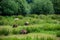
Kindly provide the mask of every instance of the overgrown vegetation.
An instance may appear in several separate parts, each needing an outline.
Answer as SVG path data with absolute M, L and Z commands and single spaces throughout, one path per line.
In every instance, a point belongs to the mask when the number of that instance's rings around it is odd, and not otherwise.
M 19 39 L 24 40 L 34 40 L 32 39 L 36 40 L 55 40 L 55 38 L 54 39 L 49 37 L 46 39 L 45 38 L 45 37 L 40 38 L 36 36 L 36 37 L 33 38 L 33 39 L 29 36 L 30 37 L 26 37 L 26 35 L 30 35 L 28 34 L 32 35 L 29 33 L 34 33 L 32 34 L 37 33 L 41 33 L 44 34 L 42 33 L 47 34 L 51 35 L 49 34 L 53 35 L 57 35 L 53 37 L 59 37 L 60 37 L 60 32 L 59 34 L 60 30 L 60 18 L 59 20 L 60 16 L 60 15 L 54 15 L 56 14 L 50 15 L 42 15 L 44 14 L 38 15 L 34 14 L 30 15 L 31 14 L 24 16 L 20 15 L 16 16 L 0 16 L 0 39 L 3 40 L 9 40 L 7 39 L 12 40 L 21 40 Z M 15 38 L 11 37 L 13 38 L 7 36 L 14 35 L 21 35 L 25 36 L 22 34 L 26 34 L 25 35 L 26 38 L 18 38 L 18 37 L 16 38 L 14 37 Z M 25 22 L 29 22 L 29 25 L 25 25 Z M 4 37 L 5 36 L 9 38 L 1 38 L 2 35 Z M 12 27 L 16 25 L 18 27 Z M 39 36 L 41 36 L 40 34 Z M 22 31 L 23 30 L 25 31 Z M 45 36 L 46 36 L 46 35 L 45 34 Z
M 60 1 L 60 0 L 0 0 L 0 40 L 60 40 L 59 36 L 60 38 L 60 15 L 57 14 L 60 14 L 60 3 L 59 5 Z
M 22 16 L 21 15 L 15 16 L 0 16 L 0 25 L 12 25 L 16 24 L 17 26 L 22 25 L 24 25 L 25 22 L 30 22 L 29 23 L 29 25 L 38 24 L 47 24 L 45 23 L 50 24 L 58 24 L 59 26 L 60 22 L 60 15 L 38 15 L 32 14 L 34 15 L 30 15 Z M 17 21 L 14 19 L 18 18 L 20 20 Z M 27 20 L 28 21 L 26 21 L 26 20 Z
M 24 30 L 27 30 L 28 33 L 31 33 L 31 32 L 53 31 L 53 33 L 55 32 L 55 33 L 57 32 L 60 31 L 60 19 L 59 18 L 60 16 L 59 15 L 35 15 L 34 13 L 33 15 L 29 15 L 30 16 L 26 15 L 26 17 L 23 16 L 5 16 L 4 18 L 3 16 L 0 16 L 1 19 L 0 20 L 1 22 L 0 22 L 0 25 L 4 25 L 4 26 L 2 26 L 2 28 L 1 28 L 2 30 L 0 30 L 2 33 L 1 34 L 3 34 L 4 33 L 4 31 L 6 31 L 8 34 L 9 32 L 13 34 L 20 34 L 21 31 L 22 30 L 24 29 Z M 26 21 L 27 20 L 27 22 L 29 22 L 29 25 L 26 26 L 26 25 L 24 24 Z M 17 25 L 17 27 L 13 27 L 14 24 Z M 15 20 L 16 17 L 20 20 Z M 5 25 L 11 25 L 7 27 Z M 8 30 L 5 30 L 7 28 Z M 57 17 L 56 17 L 57 16 Z M 22 18 L 22 19 L 21 19 Z M 3 30 L 4 30 L 4 31 Z

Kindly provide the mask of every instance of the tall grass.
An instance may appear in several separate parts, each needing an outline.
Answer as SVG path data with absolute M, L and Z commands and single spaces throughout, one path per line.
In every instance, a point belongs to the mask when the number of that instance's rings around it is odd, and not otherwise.
M 52 24 L 54 25 L 50 24 L 46 24 L 48 25 L 44 24 L 44 25 L 42 24 L 40 25 L 35 25 L 23 26 L 19 26 L 15 28 L 14 28 L 11 26 L 1 26 L 0 29 L 0 33 L 1 35 L 6 33 L 7 34 L 20 34 L 21 30 L 27 30 L 28 33 L 37 32 L 44 32 L 45 31 L 50 32 L 50 31 L 54 33 L 55 31 L 55 33 L 59 31 L 60 31 L 60 25 L 58 24 Z
M 6 29 L 2 29 L 4 30 L 0 30 L 0 35 L 8 35 L 10 32 Z
M 34 15 L 26 15 L 25 17 L 20 15 L 16 16 L 0 16 L 0 25 L 3 25 L 1 26 L 0 27 L 0 37 L 3 35 L 8 36 L 6 35 L 13 34 L 11 35 L 15 34 L 19 34 L 22 35 L 20 34 L 21 30 L 25 30 L 29 33 L 27 35 L 30 33 L 50 33 L 48 34 L 52 33 L 50 34 L 56 34 L 57 37 L 60 37 L 60 33 L 59 35 L 60 31 L 60 15 L 44 15 L 40 14 L 42 15 L 38 15 L 32 14 Z M 40 35 L 38 36 L 36 36 L 32 37 L 28 36 L 24 38 L 23 36 L 23 38 L 19 38 L 15 37 L 14 38 L 12 37 L 4 38 L 0 38 L 0 40 L 57 40 L 50 37 L 46 37 L 48 38 L 42 37 L 40 39 Z M 19 26 L 15 28 L 13 28 L 13 26 L 11 25 L 16 24 Z M 29 22 L 29 26 L 28 24 L 27 26 L 23 24 L 27 21 Z M 15 18 L 19 18 L 19 20 L 17 21 L 14 20 Z M 45 34 L 45 36 L 46 36 L 46 35 Z
M 19 38 L 13 37 L 15 38 L 11 37 L 5 38 L 0 38 L 0 40 L 57 40 L 55 38 L 47 37 L 48 38 L 42 37 L 41 38 L 36 36 L 36 37 L 33 38 L 28 36 L 24 38 Z
M 60 31 L 55 34 L 57 35 L 55 36 L 60 37 Z
M 43 14 L 39 15 L 33 14 L 32 15 L 28 15 L 24 16 L 20 15 L 16 16 L 0 16 L 0 25 L 13 25 L 15 23 L 19 25 L 25 25 L 23 24 L 27 21 L 31 24 L 29 25 L 34 24 L 44 24 L 42 23 L 46 24 L 44 23 L 56 24 L 60 24 L 60 15 L 53 15 L 55 14 L 51 15 L 41 15 Z M 13 20 L 16 18 L 20 18 L 19 19 L 18 21 Z

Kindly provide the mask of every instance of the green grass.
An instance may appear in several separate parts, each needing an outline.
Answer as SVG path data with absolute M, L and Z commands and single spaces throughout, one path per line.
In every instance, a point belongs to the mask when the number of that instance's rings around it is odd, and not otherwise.
M 0 34 L 5 34 L 3 33 L 12 34 L 20 34 L 21 30 L 24 30 L 22 29 L 27 30 L 28 33 L 37 32 L 47 32 L 51 33 L 49 32 L 56 34 L 59 30 L 60 32 L 60 26 L 59 25 L 55 25 L 51 26 L 49 26 L 53 24 L 45 25 L 46 24 L 42 25 L 43 24 L 39 25 L 35 25 L 23 26 L 19 26 L 15 28 L 14 28 L 11 26 L 1 26 L 0 29 Z M 57 28 L 57 26 L 58 26 L 58 27 Z
M 36 24 L 44 24 L 42 23 L 46 24 L 44 23 L 55 24 L 60 24 L 60 15 L 56 15 L 52 14 L 53 15 L 32 15 L 20 16 L 22 15 L 14 16 L 0 16 L 1 20 L 0 18 L 0 25 L 12 25 L 16 23 L 16 24 L 21 25 L 23 26 L 27 19 L 27 21 L 31 24 L 29 25 Z M 17 21 L 14 20 L 15 18 L 19 18 L 19 20 Z
M 4 39 L 1 38 L 0 40 L 56 40 L 52 38 L 46 38 L 48 39 L 42 38 L 36 38 L 38 37 L 31 39 L 33 38 L 27 37 L 25 38 L 20 38 L 22 39 L 14 38 L 2 38 Z
M 49 34 L 39 33 L 29 33 L 31 34 L 27 34 L 23 35 L 24 34 L 20 35 L 15 35 L 3 36 L 0 37 L 1 40 L 9 40 L 7 39 L 12 40 L 56 40 L 57 37 L 53 35 Z
M 59 33 L 60 33 L 60 15 L 55 15 L 55 14 L 52 14 L 52 15 L 42 15 L 42 14 L 41 15 L 35 15 L 34 13 L 33 15 L 26 15 L 25 17 L 24 16 L 18 15 L 18 16 L 0 16 L 0 40 L 8 40 L 9 39 L 9 40 L 56 40 L 57 38 L 54 38 L 54 37 L 60 37 L 60 34 Z M 21 30 L 27 30 L 28 34 L 20 34 Z M 19 26 L 15 28 L 13 28 L 13 24 L 17 24 Z M 24 24 L 27 21 L 29 22 L 29 25 L 26 26 Z M 19 18 L 19 20 L 17 21 L 14 20 L 15 18 Z M 48 35 L 48 34 L 51 35 L 51 37 L 50 36 L 49 37 L 47 36 L 47 38 L 46 38 L 46 34 Z M 43 34 L 43 37 L 42 37 L 42 34 Z M 16 35 L 16 36 L 13 36 L 13 35 Z M 21 35 L 18 37 L 18 35 Z M 22 38 L 22 37 L 24 37 Z M 31 33 L 31 34 L 30 34 Z M 36 34 L 37 34 L 37 35 Z M 35 36 L 36 35 L 36 36 Z M 53 36 L 54 35 L 54 36 Z M 25 37 L 26 37 L 26 38 Z
M 60 31 L 55 34 L 57 35 L 55 36 L 60 37 Z

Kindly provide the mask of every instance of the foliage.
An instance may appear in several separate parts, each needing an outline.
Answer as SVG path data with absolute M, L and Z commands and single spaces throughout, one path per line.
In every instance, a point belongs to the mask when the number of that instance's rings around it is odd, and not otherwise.
M 36 14 L 50 14 L 54 13 L 53 3 L 49 0 L 45 1 L 45 0 L 40 1 L 42 0 L 29 0 L 31 1 L 27 0 L 3 0 L 0 2 L 0 6 L 1 8 L 0 9 L 1 13 L 0 14 L 3 15 L 18 15 L 22 14 L 20 15 L 33 14 L 33 13 Z
M 2 13 L 3 11 L 2 15 L 14 15 L 12 14 L 17 15 L 23 13 L 21 14 L 25 15 L 25 13 L 29 13 L 30 8 L 29 7 L 29 6 L 26 1 L 27 0 L 3 0 L 1 1 Z
M 2 15 L 9 15 L 16 14 L 18 11 L 18 6 L 19 8 L 18 4 L 19 3 L 17 3 L 13 0 L 2 0 L 1 2 L 1 6 L 3 10 L 1 11 L 3 11 Z
M 21 30 L 27 30 L 28 33 L 35 32 L 41 32 L 48 31 L 48 33 L 52 33 L 50 32 L 55 33 L 58 31 L 60 31 L 60 18 L 59 20 L 60 16 L 60 15 L 42 15 L 42 14 L 38 16 L 39 15 L 32 14 L 34 15 L 28 15 L 24 16 L 20 15 L 16 16 L 0 16 L 0 25 L 3 25 L 5 26 L 1 26 L 3 27 L 2 28 L 0 27 L 1 30 L 2 29 L 1 31 L 0 29 L 0 31 L 1 35 L 4 34 L 9 34 L 9 33 L 14 34 L 20 34 Z M 29 22 L 29 25 L 27 26 L 23 24 L 27 21 Z M 15 28 L 13 28 L 13 24 L 17 24 L 18 26 Z M 15 20 L 15 18 L 19 18 L 19 20 Z M 11 26 L 7 26 L 7 27 L 4 25 L 10 25 Z M 4 28 L 5 27 L 5 30 Z M 8 29 L 8 30 L 7 31 L 7 29 Z M 6 30 L 6 33 L 5 32 Z M 5 33 L 3 33 L 3 32 L 4 32 Z
M 51 0 L 53 4 L 55 12 L 55 14 L 60 14 L 60 0 Z
M 47 0 L 33 0 L 33 3 L 31 5 L 33 6 L 31 7 L 32 11 L 31 9 L 32 13 L 41 14 L 50 14 L 54 13 L 54 10 L 52 2 L 49 0 L 45 1 Z

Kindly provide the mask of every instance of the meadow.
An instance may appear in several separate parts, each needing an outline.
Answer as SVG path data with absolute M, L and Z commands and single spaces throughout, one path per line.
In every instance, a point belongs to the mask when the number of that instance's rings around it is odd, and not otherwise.
M 39 15 L 33 14 L 29 15 L 31 14 L 24 16 L 20 15 L 6 16 L 0 16 L 0 40 L 60 40 L 60 15 L 53 14 L 49 15 L 50 14 L 45 15 L 41 14 Z M 27 34 L 21 34 L 21 30 L 26 30 L 27 32 Z M 29 25 L 24 25 L 25 22 L 29 22 Z M 15 24 L 18 26 L 15 28 L 13 28 L 14 23 Z M 18 18 L 20 20 L 15 20 L 15 18 Z

